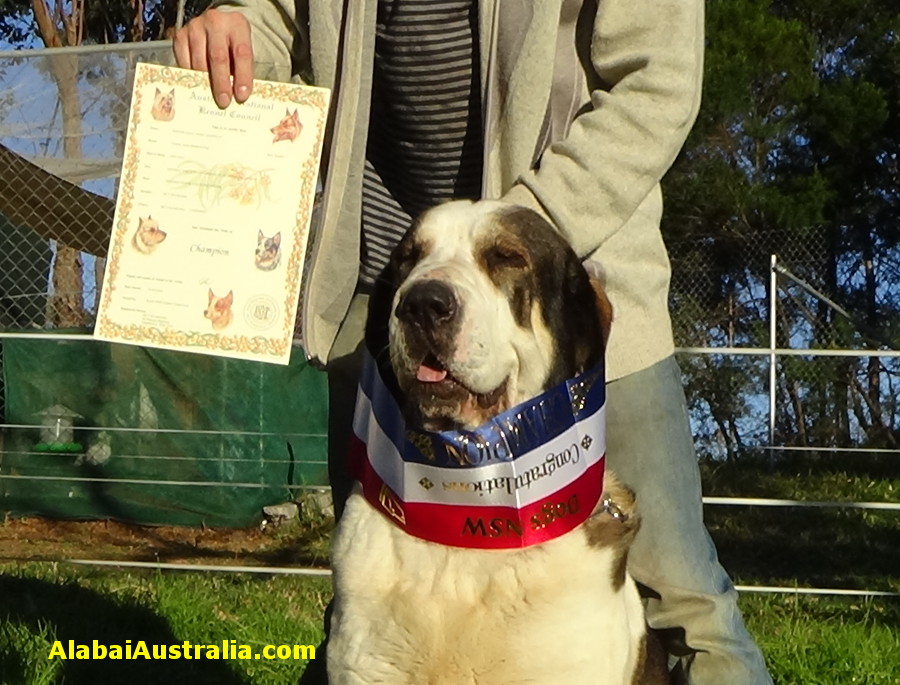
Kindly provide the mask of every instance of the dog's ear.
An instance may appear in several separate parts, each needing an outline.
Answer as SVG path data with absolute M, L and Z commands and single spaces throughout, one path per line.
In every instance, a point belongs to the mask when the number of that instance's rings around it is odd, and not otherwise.
M 379 369 L 381 377 L 388 389 L 399 404 L 401 400 L 401 394 L 397 380 L 390 361 L 389 344 L 389 323 L 393 308 L 393 301 L 398 285 L 394 260 L 392 259 L 376 280 L 369 299 L 366 324 L 364 334 L 364 344 L 373 358 Z
M 591 287 L 594 293 L 597 309 L 599 316 L 603 340 L 605 349 L 609 339 L 609 335 L 613 318 L 613 308 L 606 294 L 605 285 L 605 277 L 602 268 L 595 262 L 584 262 L 584 267 L 588 274 Z
M 397 286 L 391 262 L 389 263 L 375 281 L 372 292 L 369 298 L 364 336 L 366 345 L 373 356 L 378 360 L 388 348 L 388 327 L 393 305 L 393 301 Z
M 392 253 L 389 262 L 376 280 L 369 301 L 364 339 L 367 347 L 378 365 L 383 380 L 397 400 L 401 402 L 401 395 L 394 371 L 390 362 L 389 345 L 389 323 L 393 313 L 394 299 L 398 289 L 418 258 L 420 251 L 415 239 L 416 222 L 409 229 Z
M 390 386 L 390 381 L 394 376 L 389 357 L 389 324 L 393 311 L 393 302 L 400 283 L 398 268 L 397 250 L 395 249 L 385 267 L 376 279 L 369 299 L 364 336 L 365 345 L 379 366 L 383 378 Z
M 571 251 L 565 257 L 565 267 L 559 270 L 562 283 L 560 287 L 564 295 L 559 311 L 560 321 L 564 324 L 562 329 L 558 328 L 556 334 L 562 356 L 568 351 L 572 354 L 569 371 L 569 378 L 573 369 L 578 372 L 584 371 L 603 361 L 608 334 L 611 309 L 603 288 L 599 281 L 591 275 L 591 270 Z

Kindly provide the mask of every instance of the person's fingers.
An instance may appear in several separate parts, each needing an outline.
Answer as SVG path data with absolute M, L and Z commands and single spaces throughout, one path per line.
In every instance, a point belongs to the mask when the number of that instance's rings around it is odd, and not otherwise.
M 249 23 L 245 20 L 236 22 L 231 33 L 231 55 L 233 71 L 233 91 L 237 102 L 244 102 L 252 92 L 253 78 L 253 54 L 250 28 Z
M 245 101 L 252 92 L 253 72 L 253 55 L 250 24 L 242 14 L 234 12 L 221 12 L 211 8 L 176 32 L 173 42 L 173 49 L 178 66 L 208 72 L 213 96 L 220 107 L 227 107 L 233 96 L 240 102 Z
M 190 49 L 188 37 L 187 27 L 183 27 L 175 33 L 173 40 L 173 50 L 177 67 L 190 68 L 191 63 L 190 54 Z
M 205 25 L 204 17 L 201 16 L 188 24 L 186 28 L 190 62 L 187 66 L 188 68 L 200 71 L 208 71 L 207 62 L 207 31 Z
M 206 50 L 208 71 L 213 95 L 219 107 L 224 108 L 231 102 L 232 96 L 230 43 L 228 34 L 220 31 L 208 31 L 206 35 L 207 48 Z

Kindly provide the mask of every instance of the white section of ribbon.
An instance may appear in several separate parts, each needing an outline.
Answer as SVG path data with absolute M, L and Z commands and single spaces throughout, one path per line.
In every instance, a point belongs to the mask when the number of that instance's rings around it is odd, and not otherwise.
M 592 415 L 574 425 L 552 440 L 512 461 L 494 463 L 486 466 L 463 468 L 439 467 L 413 462 L 404 462 L 396 446 L 376 422 L 368 396 L 359 392 L 354 420 L 355 434 L 366 443 L 369 461 L 380 478 L 405 502 L 477 506 L 505 506 L 519 508 L 543 499 L 571 483 L 605 456 L 605 405 Z M 588 435 L 591 441 L 587 448 L 582 441 Z
M 378 475 L 398 496 L 403 493 L 402 485 L 404 481 L 404 462 L 397 448 L 392 441 L 384 432 L 375 417 L 369 397 L 360 389 L 357 393 L 356 405 L 354 413 L 353 424 L 354 433 L 366 446 L 367 457 Z

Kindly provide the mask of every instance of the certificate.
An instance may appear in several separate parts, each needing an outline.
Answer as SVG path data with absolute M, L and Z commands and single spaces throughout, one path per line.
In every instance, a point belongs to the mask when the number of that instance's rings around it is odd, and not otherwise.
M 308 241 L 330 90 L 292 84 L 256 81 L 249 100 L 220 110 L 213 101 L 207 73 L 139 63 L 136 73 L 113 227 L 94 336 L 102 340 L 285 364 L 289 361 Z

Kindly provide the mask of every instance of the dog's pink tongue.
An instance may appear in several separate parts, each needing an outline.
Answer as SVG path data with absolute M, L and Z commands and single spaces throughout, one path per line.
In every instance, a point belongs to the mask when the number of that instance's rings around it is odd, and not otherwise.
M 419 366 L 417 373 L 417 379 L 422 382 L 427 383 L 435 383 L 443 381 L 447 375 L 447 371 L 443 369 L 437 369 L 423 364 Z

